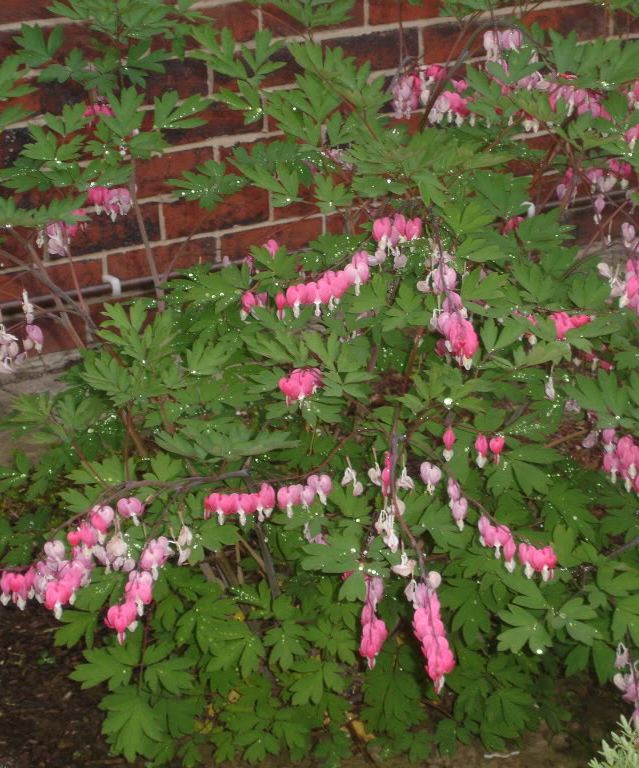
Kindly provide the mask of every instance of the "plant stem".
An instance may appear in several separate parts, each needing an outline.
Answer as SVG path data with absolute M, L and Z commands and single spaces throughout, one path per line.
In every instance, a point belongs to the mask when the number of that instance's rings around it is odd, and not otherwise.
M 137 194 L 136 173 L 136 163 L 134 158 L 131 158 L 131 178 L 129 187 L 131 199 L 133 206 L 139 231 L 141 236 L 148 265 L 153 280 L 157 301 L 158 299 L 158 310 L 162 312 L 165 308 L 164 295 L 164 291 L 161 286 L 161 282 L 154 255 L 142 213 Z
M 281 593 L 277 579 L 274 565 L 268 544 L 263 532 L 262 523 L 256 520 L 255 525 L 256 535 L 262 556 L 266 575 L 273 598 L 279 597 Z

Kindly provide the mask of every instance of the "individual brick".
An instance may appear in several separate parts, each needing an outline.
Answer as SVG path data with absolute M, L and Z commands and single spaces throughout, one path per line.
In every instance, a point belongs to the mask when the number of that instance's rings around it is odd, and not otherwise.
M 95 253 L 104 250 L 110 250 L 116 247 L 123 247 L 140 244 L 142 240 L 134 213 L 132 209 L 126 216 L 119 216 L 114 223 L 104 214 L 92 216 L 86 227 L 74 239 L 72 243 L 72 254 L 77 255 Z M 150 240 L 160 240 L 160 232 L 158 206 L 155 202 L 141 206 L 143 218 Z
M 195 232 L 207 232 L 229 228 L 239 225 L 249 225 L 267 220 L 269 215 L 268 194 L 265 190 L 258 189 L 254 187 L 248 187 L 226 198 L 211 211 L 203 210 L 196 201 L 180 201 L 170 204 L 165 204 L 163 208 L 167 238 L 171 239 L 188 236 Z
M 168 153 L 162 156 L 156 156 L 149 159 L 137 161 L 137 169 L 138 195 L 142 198 L 166 194 L 174 189 L 166 182 L 171 178 L 179 178 L 184 171 L 195 170 L 196 166 L 208 160 L 213 159 L 213 151 L 211 147 L 185 149 L 181 151 Z
M 322 233 L 322 225 L 321 216 L 309 219 L 286 223 L 274 223 L 261 227 L 235 233 L 223 234 L 220 238 L 220 253 L 222 258 L 226 257 L 232 260 L 244 257 L 249 254 L 251 245 L 261 246 L 270 239 L 274 239 L 290 250 L 301 249 Z
M 369 22 L 371 25 L 395 23 L 400 21 L 404 22 L 408 21 L 428 19 L 438 16 L 441 8 L 441 0 L 424 0 L 418 5 L 411 5 L 403 0 L 369 0 Z

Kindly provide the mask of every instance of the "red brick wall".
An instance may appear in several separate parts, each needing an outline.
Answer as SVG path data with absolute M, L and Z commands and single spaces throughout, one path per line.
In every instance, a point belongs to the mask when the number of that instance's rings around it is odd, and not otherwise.
M 298 210 L 274 209 L 266 191 L 248 188 L 230 198 L 212 212 L 202 212 L 195 203 L 172 201 L 164 180 L 208 158 L 223 159 L 234 144 L 248 143 L 274 135 L 265 122 L 244 127 L 242 115 L 218 104 L 208 109 L 206 126 L 183 134 L 165 157 L 139 163 L 139 192 L 150 238 L 157 247 L 157 257 L 162 270 L 179 251 L 175 267 L 244 256 L 251 244 L 261 244 L 273 236 L 291 248 L 300 247 L 330 227 L 325 217 L 315 212 L 300 219 Z M 341 46 L 361 62 L 370 57 L 375 71 L 392 75 L 398 63 L 400 6 L 406 52 L 426 62 L 442 62 L 464 46 L 455 20 L 439 17 L 440 0 L 424 0 L 418 7 L 394 0 L 356 0 L 351 22 L 340 27 L 320 31 L 316 37 Z M 149 273 L 133 213 L 113 225 L 98 216 L 74 241 L 74 263 L 83 286 L 100 284 L 104 271 L 123 280 L 144 277 Z M 608 18 L 602 8 L 580 0 L 553 0 L 539 4 L 525 19 L 565 33 L 574 28 L 583 40 L 605 35 L 627 35 L 639 32 L 629 27 L 626 14 Z M 257 29 L 268 28 L 279 36 L 293 33 L 289 19 L 273 7 L 256 8 L 248 3 L 202 0 L 195 6 L 221 26 L 230 26 L 238 39 L 249 40 Z M 45 11 L 49 0 L 0 0 L 0 56 L 11 49 L 11 40 L 23 22 L 38 21 L 49 26 L 60 22 Z M 174 87 L 184 96 L 194 92 L 214 94 L 215 82 L 201 62 L 170 62 L 166 76 L 154 78 L 150 90 L 152 95 Z M 81 93 L 64 87 L 48 86 L 33 104 L 46 111 L 59 111 L 65 102 L 81 99 Z M 0 271 L 0 305 L 18 298 L 23 282 L 16 269 L 3 267 Z M 23 125 L 0 135 L 0 162 L 9 162 L 28 135 Z M 69 265 L 59 260 L 50 263 L 51 276 L 64 288 L 74 288 Z M 289 65 L 275 75 L 271 87 L 280 87 L 292 81 L 293 71 Z M 31 278 L 26 286 L 36 294 L 43 292 Z M 78 30 L 63 20 L 72 34 Z M 512 9 L 499 10 L 499 15 L 511 13 Z

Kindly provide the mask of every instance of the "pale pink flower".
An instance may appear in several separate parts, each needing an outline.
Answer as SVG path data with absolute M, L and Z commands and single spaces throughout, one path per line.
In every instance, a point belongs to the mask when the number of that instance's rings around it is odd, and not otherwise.
M 145 508 L 144 504 L 138 499 L 133 497 L 118 499 L 117 506 L 117 511 L 123 518 L 132 520 L 135 525 L 139 525 L 140 521 L 139 518 L 144 514 Z
M 422 480 L 426 485 L 428 493 L 432 495 L 437 485 L 440 481 L 442 477 L 442 472 L 440 468 L 428 462 L 423 462 L 420 466 L 420 473 Z
M 158 577 L 160 567 L 162 567 L 171 554 L 171 550 L 168 539 L 163 536 L 161 536 L 156 539 L 152 539 L 148 542 L 139 559 L 138 567 L 144 570 L 151 572 L 154 580 Z
M 144 606 L 152 603 L 152 596 L 154 581 L 152 575 L 147 571 L 140 571 L 134 570 L 129 573 L 128 581 L 125 587 L 125 598 L 127 603 L 133 603 L 136 607 L 137 615 L 143 616 Z

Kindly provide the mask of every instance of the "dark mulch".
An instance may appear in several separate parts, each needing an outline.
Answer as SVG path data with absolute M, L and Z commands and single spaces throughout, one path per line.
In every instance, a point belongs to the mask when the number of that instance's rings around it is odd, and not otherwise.
M 59 624 L 46 610 L 31 603 L 23 613 L 12 606 L 0 609 L 0 768 L 77 768 L 126 766 L 125 760 L 109 757 L 108 747 L 100 735 L 102 712 L 97 709 L 97 703 L 103 694 L 101 690 L 81 690 L 79 684 L 69 680 L 68 675 L 81 658 L 81 651 L 53 647 L 53 632 Z

